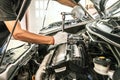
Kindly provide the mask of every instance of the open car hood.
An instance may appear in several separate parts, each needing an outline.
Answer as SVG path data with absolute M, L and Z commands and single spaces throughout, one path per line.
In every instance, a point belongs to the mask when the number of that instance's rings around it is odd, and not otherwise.
M 111 0 L 91 0 L 93 3 L 95 8 L 100 16 L 100 17 L 104 18 L 115 17 L 119 17 L 120 15 L 120 0 L 115 1 L 115 3 L 111 4 L 112 5 L 108 4 L 110 5 L 107 9 L 107 3 L 108 3 L 110 2 L 107 2 Z

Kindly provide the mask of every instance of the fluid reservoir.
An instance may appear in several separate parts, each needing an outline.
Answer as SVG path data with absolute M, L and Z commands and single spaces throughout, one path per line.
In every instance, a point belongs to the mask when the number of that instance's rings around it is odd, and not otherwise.
M 107 73 L 109 69 L 111 60 L 108 58 L 103 57 L 105 56 L 99 56 L 101 57 L 97 57 L 93 59 L 94 66 L 94 70 L 99 74 L 103 75 L 107 75 Z

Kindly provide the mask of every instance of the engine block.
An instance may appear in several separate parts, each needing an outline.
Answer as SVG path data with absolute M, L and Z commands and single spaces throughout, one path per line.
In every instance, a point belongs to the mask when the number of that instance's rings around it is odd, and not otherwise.
M 78 36 L 74 35 L 76 36 L 73 35 L 72 37 L 69 37 L 68 43 L 60 45 L 61 46 L 56 47 L 54 52 L 53 52 L 51 57 L 48 62 L 46 68 L 46 73 L 51 74 L 55 74 L 57 78 L 58 77 L 60 78 L 61 76 L 70 74 L 72 74 L 68 72 L 71 72 L 75 73 L 76 76 L 76 73 L 82 73 L 84 68 L 85 68 L 86 64 L 86 60 L 85 55 L 87 54 L 85 50 L 85 46 L 83 41 L 81 37 L 77 35 Z M 73 77 L 75 77 L 74 75 Z

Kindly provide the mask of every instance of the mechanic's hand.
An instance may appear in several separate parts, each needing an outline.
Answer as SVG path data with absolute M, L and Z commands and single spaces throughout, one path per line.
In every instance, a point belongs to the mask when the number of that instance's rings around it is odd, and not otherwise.
M 68 34 L 65 32 L 59 32 L 53 36 L 54 38 L 54 45 L 58 45 L 64 43 L 68 42 L 67 41 Z
M 70 12 L 74 15 L 71 16 L 74 18 L 80 19 L 81 20 L 85 14 L 81 7 L 77 5 L 75 6 L 74 6 L 73 10 Z

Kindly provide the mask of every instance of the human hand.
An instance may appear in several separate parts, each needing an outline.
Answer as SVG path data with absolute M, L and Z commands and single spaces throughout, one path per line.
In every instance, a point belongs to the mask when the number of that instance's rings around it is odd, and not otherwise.
M 81 7 L 77 5 L 75 6 L 74 6 L 73 10 L 70 12 L 74 15 L 72 15 L 73 18 L 82 19 L 85 14 Z
M 58 45 L 64 43 L 68 42 L 67 41 L 68 34 L 65 32 L 59 32 L 53 36 L 54 38 L 54 45 Z

